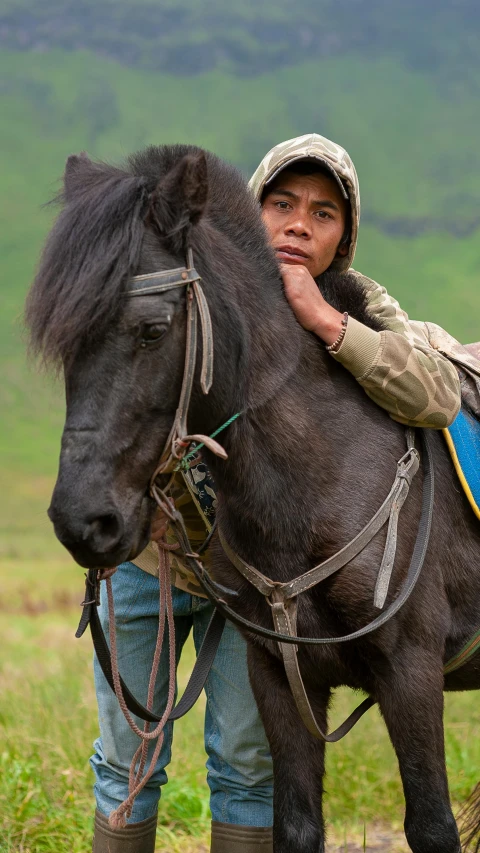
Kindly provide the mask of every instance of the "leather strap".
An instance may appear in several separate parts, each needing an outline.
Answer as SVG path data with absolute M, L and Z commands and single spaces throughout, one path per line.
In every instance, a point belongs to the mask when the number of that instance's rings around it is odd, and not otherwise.
M 409 491 L 409 485 L 403 481 L 392 503 L 389 520 L 386 543 L 380 568 L 378 574 L 374 594 L 374 604 L 378 609 L 382 610 L 387 596 L 396 554 L 398 522 L 400 511 L 407 496 Z
M 419 466 L 419 456 L 414 446 L 413 430 L 407 430 L 407 453 L 397 462 L 397 473 L 392 487 L 387 497 L 375 514 L 354 539 L 338 552 L 300 576 L 286 583 L 278 583 L 272 581 L 244 560 L 231 549 L 221 531 L 219 530 L 220 541 L 227 556 L 241 574 L 260 592 L 267 597 L 276 589 L 282 589 L 284 598 L 288 599 L 308 590 L 341 569 L 363 550 L 390 518 L 384 554 L 377 581 L 375 606 L 382 608 L 387 594 L 396 551 L 398 516 L 409 491 L 411 482 Z M 384 600 L 377 592 L 377 586 L 381 592 Z
M 216 609 L 212 616 L 187 685 L 182 697 L 169 716 L 169 721 L 174 721 L 185 715 L 193 706 L 197 700 L 204 686 L 215 657 L 223 632 L 225 624 L 225 619 Z M 110 650 L 102 628 L 97 609 L 99 582 L 97 578 L 98 573 L 96 569 L 90 569 L 86 577 L 86 596 L 80 621 L 75 637 L 81 637 L 89 624 L 96 655 L 104 675 L 111 689 L 115 692 L 112 672 Z M 120 678 L 122 689 L 126 704 L 130 712 L 143 720 L 157 724 L 162 719 L 138 702 L 128 688 L 124 681 Z
M 202 336 L 202 366 L 200 380 L 202 390 L 205 395 L 209 393 L 213 380 L 214 351 L 213 340 L 213 333 L 210 313 L 207 301 L 204 292 L 198 280 L 193 283 L 193 289 L 201 322 Z
M 199 280 L 201 278 L 192 263 L 188 268 L 185 267 L 142 275 L 134 276 L 129 279 L 127 290 L 124 292 L 124 296 L 129 298 L 132 297 L 162 293 L 177 287 L 182 287 Z
M 311 707 L 300 671 L 297 652 L 297 646 L 279 643 L 285 669 L 290 688 L 296 705 L 303 722 L 309 732 L 318 739 L 330 743 L 336 742 L 343 738 L 375 702 L 370 696 L 364 700 L 334 732 L 328 734 L 318 725 Z M 296 602 L 290 600 L 286 605 L 281 596 L 276 590 L 272 597 L 272 615 L 276 631 L 280 634 L 294 635 L 296 631 Z
M 418 580 L 427 550 L 430 535 L 433 512 L 434 488 L 434 477 L 431 441 L 427 430 L 420 430 L 425 450 L 422 508 L 414 549 L 406 578 L 398 596 L 385 611 L 363 628 L 349 634 L 338 637 L 309 638 L 279 634 L 273 630 L 262 627 L 239 615 L 220 597 L 214 584 L 195 555 L 186 550 L 189 546 L 188 536 L 181 516 L 176 510 L 172 514 L 172 525 L 184 554 L 184 558 L 209 599 L 216 605 L 220 612 L 234 624 L 262 637 L 291 644 L 316 645 L 326 645 L 347 642 L 361 638 L 378 629 L 396 614 L 409 598 Z
M 296 705 L 303 722 L 309 732 L 317 738 L 325 742 L 336 742 L 345 736 L 363 715 L 376 702 L 370 697 L 364 700 L 338 729 L 329 735 L 319 727 L 310 704 L 298 663 L 297 646 L 278 643 L 280 648 L 289 685 Z M 296 603 L 284 600 L 284 591 L 276 588 L 271 597 L 272 615 L 277 632 L 292 635 L 296 633 Z M 395 539 L 388 548 L 388 543 L 392 537 L 391 531 L 387 537 L 387 545 L 377 581 L 378 586 L 384 564 L 389 572 L 387 581 L 384 581 L 387 590 L 394 559 L 398 514 L 408 492 L 408 484 L 404 481 L 395 503 L 390 520 L 390 524 L 394 530 Z
M 195 369 L 197 345 L 197 313 L 193 290 L 187 290 L 187 329 L 186 342 L 185 365 L 180 397 L 174 424 L 176 432 L 173 439 L 181 439 L 188 434 L 187 423 L 187 416 L 192 389 Z M 173 446 L 174 456 L 177 448 Z

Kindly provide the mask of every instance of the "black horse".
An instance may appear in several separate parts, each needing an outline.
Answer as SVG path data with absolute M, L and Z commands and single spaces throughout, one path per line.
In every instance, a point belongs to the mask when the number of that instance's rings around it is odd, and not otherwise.
M 211 312 L 215 347 L 214 387 L 205 397 L 196 378 L 188 416 L 190 433 L 211 433 L 235 413 L 242 413 L 223 435 L 228 461 L 204 451 L 219 491 L 218 526 L 233 549 L 272 580 L 288 581 L 341 549 L 370 520 L 390 489 L 398 460 L 405 451 L 405 429 L 369 400 L 350 374 L 330 358 L 316 338 L 299 327 L 285 299 L 275 257 L 269 246 L 256 203 L 236 170 L 193 146 L 151 148 L 130 158 L 123 169 L 95 163 L 83 155 L 67 160 L 61 213 L 49 237 L 26 308 L 33 348 L 64 369 L 67 406 L 59 475 L 49 512 L 59 539 L 83 567 L 110 566 L 136 556 L 147 544 L 154 505 L 148 486 L 176 413 L 183 370 L 186 329 L 184 288 L 130 300 L 123 295 L 131 276 L 184 266 L 186 246 L 191 246 Z M 336 646 L 300 648 L 300 666 L 319 725 L 326 727 L 331 690 L 343 684 L 367 692 L 379 705 L 398 757 L 406 801 L 405 832 L 413 853 L 459 853 L 460 839 L 449 801 L 444 753 L 443 690 L 480 689 L 480 656 L 444 679 L 443 667 L 480 625 L 480 526 L 459 488 L 441 434 L 432 433 L 437 488 L 433 529 L 423 572 L 409 601 L 389 623 L 361 640 Z M 275 853 L 318 853 L 325 848 L 321 807 L 325 747 L 301 726 L 276 643 L 248 635 L 250 678 L 271 746 L 275 777 Z M 299 599 L 298 633 L 304 636 L 342 635 L 359 629 L 375 617 L 374 586 L 387 534 L 383 531 L 346 567 Z M 213 545 L 213 576 L 236 594 L 232 605 L 242 615 L 271 629 L 271 612 L 263 597 L 240 576 L 217 543 Z M 421 506 L 422 475 L 417 473 L 400 519 L 397 557 L 387 604 L 398 594 L 412 553 Z M 330 303 L 369 324 L 364 297 L 348 274 L 323 276 L 319 283 Z M 480 808 L 477 804 L 471 844 L 479 851 Z

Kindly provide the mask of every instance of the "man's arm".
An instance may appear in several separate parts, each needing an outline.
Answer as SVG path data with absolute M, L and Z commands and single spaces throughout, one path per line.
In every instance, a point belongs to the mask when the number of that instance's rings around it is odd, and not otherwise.
M 413 426 L 443 428 L 452 423 L 458 413 L 461 403 L 460 384 L 456 368 L 450 361 L 431 346 L 427 333 L 418 322 L 412 327 L 407 315 L 385 289 L 375 282 L 351 270 L 367 292 L 369 311 L 383 320 L 388 329 L 381 332 L 374 331 L 353 318 L 349 318 L 345 335 L 337 351 L 330 354 L 350 371 L 372 400 L 387 411 L 394 420 Z M 288 266 L 282 268 L 287 298 L 300 323 L 315 333 L 329 346 L 336 339 L 341 329 L 342 315 L 326 303 L 313 280 L 306 283 L 305 268 Z

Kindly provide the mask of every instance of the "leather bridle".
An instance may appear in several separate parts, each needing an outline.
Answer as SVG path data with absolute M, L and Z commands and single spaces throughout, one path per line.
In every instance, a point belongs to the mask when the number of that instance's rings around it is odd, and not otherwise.
M 338 741 L 375 702 L 368 697 L 333 734 L 327 734 L 320 729 L 314 717 L 300 673 L 297 657 L 297 646 L 335 644 L 362 638 L 384 625 L 407 601 L 419 577 L 428 546 L 433 510 L 434 487 L 431 448 L 425 430 L 421 431 L 425 452 L 422 509 L 416 541 L 409 569 L 398 596 L 385 611 L 363 628 L 342 637 L 308 638 L 296 636 L 296 597 L 332 575 L 359 554 L 388 521 L 386 544 L 375 590 L 375 605 L 382 610 L 386 599 L 396 551 L 398 517 L 420 462 L 413 430 L 407 429 L 407 452 L 398 463 L 395 481 L 383 504 L 358 535 L 339 552 L 294 580 L 284 583 L 271 581 L 232 550 L 221 531 L 219 535 L 224 552 L 234 566 L 266 599 L 272 610 L 274 631 L 253 623 L 236 613 L 225 601 L 224 590 L 208 576 L 198 554 L 192 548 L 183 519 L 159 484 L 158 477 L 178 470 L 192 442 L 201 442 L 214 453 L 226 460 L 227 455 L 221 445 L 209 436 L 188 433 L 187 420 L 196 367 L 198 323 L 200 317 L 203 349 L 200 381 L 203 393 L 207 395 L 212 385 L 214 351 L 211 319 L 207 301 L 201 285 L 201 278 L 194 266 L 192 251 L 188 249 L 186 267 L 132 277 L 124 294 L 128 298 L 163 293 L 178 287 L 186 287 L 187 326 L 185 362 L 180 397 L 173 424 L 157 467 L 151 479 L 150 494 L 170 520 L 185 561 L 216 608 L 183 698 L 169 719 L 177 719 L 189 710 L 201 691 L 221 637 L 225 618 L 258 636 L 277 642 L 282 655 L 288 680 L 300 714 L 310 732 L 326 742 Z M 100 574 L 94 568 L 88 572 L 86 601 L 77 636 L 81 636 L 89 622 L 98 658 L 107 679 L 113 688 L 111 661 L 108 648 L 96 611 Z M 157 722 L 159 718 L 135 700 L 121 680 L 127 706 L 132 712 L 148 721 Z
M 151 492 L 155 497 L 155 480 L 161 474 L 172 473 L 184 456 L 193 441 L 201 442 L 217 455 L 225 459 L 226 453 L 218 442 L 207 436 L 196 434 L 188 435 L 187 420 L 196 368 L 198 327 L 198 319 L 200 317 L 203 349 L 200 382 L 202 390 L 205 395 L 209 393 L 213 379 L 214 352 L 212 326 L 209 308 L 201 283 L 201 278 L 194 266 L 192 251 L 190 247 L 187 251 L 187 266 L 170 270 L 135 276 L 130 279 L 124 297 L 129 298 L 159 294 L 180 287 L 186 287 L 187 331 L 184 371 L 179 401 L 174 420 L 158 465 L 151 478 Z

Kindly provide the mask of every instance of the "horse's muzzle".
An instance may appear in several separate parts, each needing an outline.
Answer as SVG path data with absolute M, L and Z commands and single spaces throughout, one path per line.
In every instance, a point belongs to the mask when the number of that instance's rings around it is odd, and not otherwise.
M 150 525 L 150 513 L 143 500 L 140 515 L 144 522 L 138 525 L 138 514 L 135 523 L 127 523 L 119 509 L 110 504 L 97 511 L 91 505 L 88 512 L 83 512 L 78 505 L 72 506 L 70 501 L 62 500 L 61 495 L 55 490 L 48 513 L 58 539 L 70 553 L 77 563 L 87 568 L 116 566 L 136 556 L 148 544 Z

